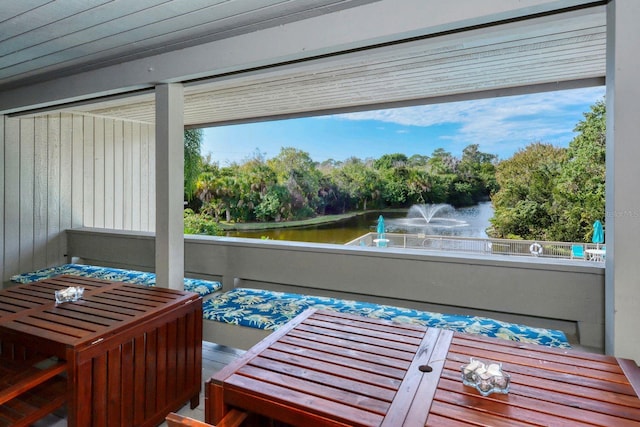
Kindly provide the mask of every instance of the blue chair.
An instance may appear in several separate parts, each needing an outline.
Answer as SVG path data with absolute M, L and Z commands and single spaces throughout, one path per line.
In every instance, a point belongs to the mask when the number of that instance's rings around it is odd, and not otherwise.
M 584 246 L 582 245 L 572 245 L 571 248 L 571 259 L 577 258 L 580 259 L 586 259 L 585 257 Z

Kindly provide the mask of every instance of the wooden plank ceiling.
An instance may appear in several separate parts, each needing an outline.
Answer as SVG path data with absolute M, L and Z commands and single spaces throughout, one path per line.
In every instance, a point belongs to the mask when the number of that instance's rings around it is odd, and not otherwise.
M 27 84 L 122 62 L 243 34 L 371 2 L 375 0 L 116 0 L 3 0 L 0 4 L 0 89 Z
M 602 84 L 605 73 L 606 43 L 606 22 L 604 9 L 597 9 L 590 13 L 576 13 L 515 23 L 388 46 L 236 76 L 189 84 L 185 90 L 185 125 L 210 125 L 373 108 L 393 104 L 426 103 L 435 98 L 517 87 L 585 80 L 587 84 Z M 152 94 L 132 99 L 81 107 L 82 111 L 114 117 L 123 117 L 148 122 L 154 122 L 154 102 Z
M 187 83 L 185 87 L 185 124 L 189 126 L 211 125 L 357 110 L 424 103 L 462 94 L 468 97 L 484 92 L 496 94 L 502 89 L 560 85 L 575 81 L 577 85 L 603 84 L 605 73 L 606 39 L 606 15 L 604 6 L 450 34 L 432 36 L 384 46 L 229 76 L 213 77 L 209 80 Z M 71 6 L 67 12 L 83 17 L 85 27 L 57 35 L 53 40 L 45 39 L 48 25 L 36 19 L 50 3 L 45 1 L 26 0 L 11 3 L 13 37 L 7 39 L 4 33 L 7 21 L 0 22 L 0 55 L 11 55 L 12 65 L 0 67 L 0 89 L 22 72 L 37 78 L 57 73 L 99 66 L 137 57 L 237 34 L 362 3 L 367 1 L 308 0 L 296 1 L 250 0 L 223 1 L 201 0 L 178 1 L 142 0 L 125 3 L 138 9 L 119 15 L 107 0 L 67 1 Z M 153 92 L 73 107 L 67 110 L 154 123 L 155 111 Z M 168 2 L 176 9 L 169 16 L 150 14 L 149 10 Z M 98 23 L 91 20 L 97 10 L 112 13 L 113 21 Z M 23 39 L 18 26 L 27 25 L 26 17 L 36 20 L 22 29 L 32 36 Z M 132 47 L 125 42 L 134 33 L 139 41 Z M 77 42 L 70 48 L 54 48 L 70 42 L 70 37 Z M 142 19 L 135 28 L 130 28 L 133 17 Z M 69 20 L 69 29 L 76 20 L 59 16 L 60 21 Z M 222 18 L 211 22 L 214 11 Z M 154 15 L 152 22 L 147 22 L 146 15 Z M 209 20 L 200 18 L 209 12 Z

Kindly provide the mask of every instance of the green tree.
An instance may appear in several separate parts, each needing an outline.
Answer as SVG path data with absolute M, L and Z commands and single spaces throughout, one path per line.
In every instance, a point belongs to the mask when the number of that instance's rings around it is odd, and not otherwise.
M 184 131 L 184 186 L 185 200 L 190 201 L 194 198 L 197 188 L 197 181 L 202 169 L 201 146 L 203 134 L 202 129 L 189 129 Z
M 374 167 L 378 172 L 381 179 L 382 189 L 382 200 L 388 206 L 404 206 L 408 203 L 409 197 L 409 193 L 408 180 L 410 173 L 408 166 L 408 159 L 406 155 L 398 153 L 386 154 L 382 156 L 374 162 Z
M 279 184 L 285 185 L 290 194 L 293 208 L 292 212 L 296 218 L 301 218 L 313 216 L 320 202 L 319 196 L 321 175 L 308 153 L 291 147 L 286 147 L 281 149 L 280 153 L 274 158 L 267 161 L 267 165 L 272 168 L 276 175 Z
M 580 121 L 573 130 L 579 133 L 570 143 L 567 154 L 567 161 L 557 182 L 555 194 L 555 209 L 559 220 L 550 228 L 556 240 L 571 241 L 591 241 L 593 229 L 592 225 L 596 219 L 604 220 L 605 215 L 605 179 L 606 121 L 605 103 L 603 99 L 592 106 L 590 111 L 584 114 L 584 120 Z
M 437 174 L 454 174 L 457 169 L 458 160 L 449 152 L 448 152 L 442 148 L 438 148 L 433 152 L 431 157 L 428 159 L 427 164 L 430 173 Z
M 272 220 L 278 222 L 291 217 L 291 209 L 292 207 L 290 194 L 286 187 L 282 185 L 276 184 L 271 186 L 263 196 L 261 202 L 256 206 L 255 211 L 257 219 L 261 221 L 270 221 Z
M 454 187 L 451 195 L 454 200 L 458 199 L 455 203 L 466 205 L 474 204 L 481 200 L 486 200 L 489 196 L 497 191 L 497 183 L 495 179 L 495 164 L 497 156 L 479 151 L 479 144 L 472 144 L 464 148 L 462 157 L 457 166 L 457 170 L 458 180 L 454 183 Z
M 202 210 L 214 216 L 219 221 L 220 215 L 223 211 L 227 221 L 231 221 L 233 211 L 236 206 L 239 199 L 238 183 L 236 171 L 232 168 L 214 169 L 214 171 L 201 174 L 197 183 L 196 195 L 202 200 L 203 204 Z
M 276 184 L 277 181 L 275 172 L 265 164 L 263 157 L 254 157 L 235 167 L 236 171 L 238 185 L 237 189 L 239 193 L 237 198 L 238 200 L 234 216 L 236 220 L 249 221 L 255 220 L 257 214 L 255 209 L 262 201 L 269 188 Z
M 552 240 L 549 229 L 559 219 L 554 215 L 553 202 L 553 194 L 555 183 L 561 173 L 566 156 L 566 149 L 555 147 L 549 144 L 534 143 L 519 151 L 511 158 L 497 164 L 496 179 L 501 189 L 493 196 L 494 216 L 491 220 L 492 226 L 488 233 L 493 237 Z

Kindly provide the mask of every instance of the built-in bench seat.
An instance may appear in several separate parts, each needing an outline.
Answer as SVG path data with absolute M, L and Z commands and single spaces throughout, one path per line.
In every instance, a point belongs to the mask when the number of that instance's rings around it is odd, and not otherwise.
M 234 325 L 267 330 L 275 330 L 308 308 L 327 309 L 370 317 L 384 319 L 400 323 L 411 323 L 447 329 L 466 333 L 562 348 L 571 348 L 563 331 L 541 328 L 537 328 L 476 316 L 443 314 L 378 304 L 350 300 L 271 291 L 259 289 L 237 288 L 232 290 L 215 295 L 203 303 L 203 318 L 210 320 Z
M 97 278 L 106 280 L 154 286 L 156 278 L 154 273 L 97 266 L 78 264 L 65 264 L 63 265 L 39 270 L 33 272 L 15 275 L 10 278 L 11 281 L 19 283 L 27 283 L 64 274 L 76 275 L 79 276 Z M 204 297 L 222 289 L 222 283 L 215 281 L 210 281 L 198 279 L 184 278 L 184 290 L 196 293 Z
M 205 296 L 213 295 L 203 303 L 203 319 L 210 321 L 205 329 L 211 331 L 206 339 L 226 345 L 242 348 L 247 348 L 303 311 L 308 308 L 326 309 L 389 320 L 400 323 L 412 323 L 462 332 L 568 349 L 570 345 L 563 331 L 551 329 L 538 328 L 477 316 L 443 314 L 385 305 L 351 300 L 272 291 L 260 289 L 238 288 L 226 292 L 216 293 L 222 289 L 221 282 L 184 278 L 184 289 Z M 155 273 L 79 264 L 66 264 L 32 272 L 12 276 L 11 281 L 19 283 L 27 283 L 63 274 L 67 274 L 155 286 Z M 242 328 L 233 330 L 233 326 Z

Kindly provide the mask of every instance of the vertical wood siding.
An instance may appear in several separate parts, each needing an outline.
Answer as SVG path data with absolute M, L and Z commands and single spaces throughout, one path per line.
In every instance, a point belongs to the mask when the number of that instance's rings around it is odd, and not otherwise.
M 65 263 L 66 243 L 63 230 L 74 227 L 93 227 L 148 231 L 155 230 L 155 139 L 154 126 L 149 124 L 65 113 L 25 118 L 0 117 L 0 197 L 4 207 L 0 212 L 0 240 L 2 244 L 0 251 L 0 273 L 4 282 L 14 274 Z
M 0 200 L 4 201 L 4 176 L 5 164 L 4 160 L 5 146 L 5 116 L 0 115 L 0 186 Z M 4 256 L 4 206 L 0 211 L 0 278 L 4 277 L 4 262 L 3 264 Z

